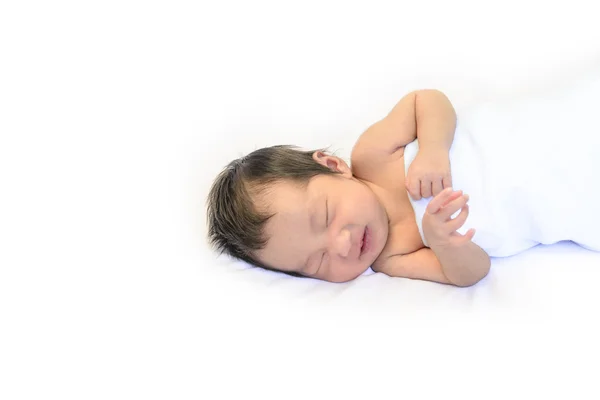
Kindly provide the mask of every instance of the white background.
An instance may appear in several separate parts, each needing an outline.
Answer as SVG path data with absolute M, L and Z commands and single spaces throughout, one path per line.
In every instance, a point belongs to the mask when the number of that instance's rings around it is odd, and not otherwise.
M 559 306 L 543 315 L 519 312 L 519 303 L 508 309 L 475 308 L 401 317 L 378 312 L 375 303 L 357 310 L 291 300 L 276 290 L 262 294 L 245 281 L 219 271 L 229 263 L 210 252 L 205 242 L 204 203 L 212 177 L 231 159 L 266 144 L 292 143 L 304 146 L 326 146 L 343 137 L 353 137 L 386 113 L 406 91 L 425 86 L 451 91 L 458 107 L 491 96 L 510 96 L 560 81 L 561 77 L 598 67 L 600 29 L 593 1 L 438 2 L 258 1 L 155 1 L 51 2 L 5 1 L 0 4 L 0 399 L 33 399 L 410 398 L 468 397 L 472 398 L 543 397 L 553 392 L 563 398 L 597 398 L 597 315 Z M 582 282 L 593 291 L 597 282 Z

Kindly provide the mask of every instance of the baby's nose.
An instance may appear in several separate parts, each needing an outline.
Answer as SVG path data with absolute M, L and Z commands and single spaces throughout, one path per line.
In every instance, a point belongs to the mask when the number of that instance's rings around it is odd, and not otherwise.
M 335 252 L 342 257 L 346 257 L 349 255 L 352 245 L 351 239 L 351 235 L 349 231 L 344 228 L 336 238 L 335 243 Z

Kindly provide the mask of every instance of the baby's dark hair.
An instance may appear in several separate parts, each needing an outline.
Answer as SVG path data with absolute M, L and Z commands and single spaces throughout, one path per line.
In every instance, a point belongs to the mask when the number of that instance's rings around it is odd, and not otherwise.
M 264 265 L 256 256 L 257 251 L 264 248 L 268 239 L 265 233 L 265 224 L 274 215 L 258 209 L 255 202 L 258 196 L 264 197 L 265 191 L 277 182 L 288 181 L 306 186 L 312 177 L 323 174 L 331 175 L 338 173 L 320 164 L 313 159 L 313 153 L 321 150 L 304 151 L 294 146 L 284 145 L 277 145 L 256 150 L 245 156 L 229 163 L 213 182 L 207 201 L 208 232 L 210 244 L 220 253 L 224 253 L 252 264 L 272 271 L 277 267 Z

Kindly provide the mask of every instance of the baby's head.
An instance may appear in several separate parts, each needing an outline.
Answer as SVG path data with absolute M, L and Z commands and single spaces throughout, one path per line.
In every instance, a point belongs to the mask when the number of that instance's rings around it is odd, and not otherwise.
M 349 281 L 364 273 L 380 254 L 387 240 L 388 228 L 387 214 L 368 184 L 355 178 L 347 164 L 342 159 L 321 151 L 303 151 L 291 146 L 274 146 L 257 150 L 242 158 L 232 161 L 218 176 L 212 186 L 208 199 L 209 241 L 220 251 L 263 268 L 335 282 Z

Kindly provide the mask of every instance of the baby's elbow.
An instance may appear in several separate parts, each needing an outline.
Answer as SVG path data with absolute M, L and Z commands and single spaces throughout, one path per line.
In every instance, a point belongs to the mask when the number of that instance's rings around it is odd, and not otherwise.
M 486 275 L 482 275 L 473 278 L 471 277 L 468 279 L 459 280 L 452 283 L 456 286 L 465 288 L 473 286 L 483 279 Z
M 488 257 L 487 262 L 475 271 L 468 274 L 464 274 L 457 279 L 453 284 L 459 287 L 468 287 L 473 286 L 487 276 L 491 268 L 491 263 Z
M 442 91 L 438 89 L 432 88 L 423 88 L 425 89 L 421 89 L 413 91 L 412 94 L 416 97 L 414 98 L 418 100 L 420 96 L 422 100 L 424 98 L 426 99 L 431 96 L 438 97 L 442 97 L 446 99 L 449 97 Z

